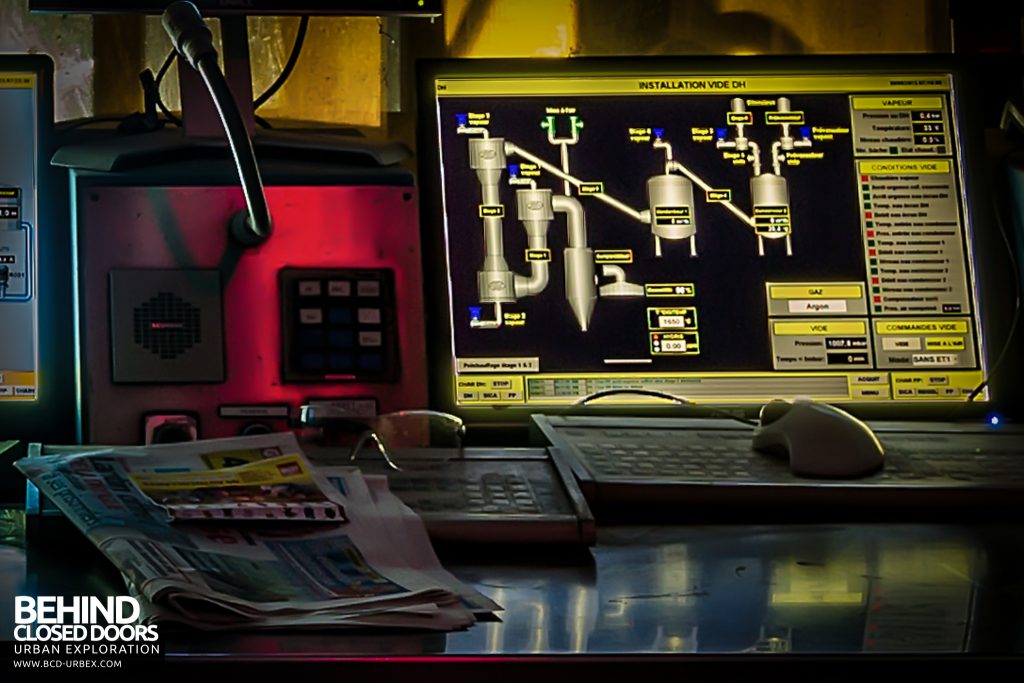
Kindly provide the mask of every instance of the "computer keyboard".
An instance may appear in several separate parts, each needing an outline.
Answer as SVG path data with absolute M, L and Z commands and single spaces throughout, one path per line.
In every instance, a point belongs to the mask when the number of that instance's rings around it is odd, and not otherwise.
M 787 459 L 768 456 L 751 450 L 752 429 L 726 420 L 689 420 L 673 418 L 619 418 L 536 416 L 534 420 L 556 449 L 569 463 L 590 503 L 607 504 L 615 501 L 720 503 L 765 502 L 796 504 L 808 502 L 843 505 L 896 505 L 973 503 L 1021 506 L 1024 502 L 1024 434 L 986 431 L 964 432 L 950 426 L 890 425 L 873 426 L 887 453 L 883 469 L 867 478 L 852 480 L 805 479 L 791 474 Z
M 589 545 L 594 542 L 594 521 L 569 469 L 541 449 L 508 448 L 504 449 L 397 449 L 393 454 L 402 468 L 400 472 L 389 469 L 381 457 L 368 449 L 353 463 L 366 473 L 387 475 L 390 489 L 421 516 L 433 540 L 451 542 Z M 346 451 L 309 448 L 308 456 L 317 465 L 352 465 Z

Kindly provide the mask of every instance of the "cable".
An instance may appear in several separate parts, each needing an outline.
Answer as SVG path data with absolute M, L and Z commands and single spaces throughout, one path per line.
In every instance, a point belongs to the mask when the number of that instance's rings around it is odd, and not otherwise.
M 758 427 L 760 422 L 741 417 L 722 410 L 700 406 L 688 399 L 662 391 L 646 389 L 609 389 L 595 392 L 581 398 L 560 413 L 563 414 L 571 414 L 580 409 L 588 406 L 591 401 L 617 395 L 630 395 L 647 396 L 666 400 L 678 406 L 693 408 L 704 416 L 724 418 L 736 421 L 750 427 Z
M 170 67 L 175 61 L 178 55 L 176 50 L 172 48 L 171 52 L 167 56 L 157 73 L 155 79 L 155 101 L 158 107 L 167 119 L 172 123 L 180 127 L 182 123 L 178 117 L 169 111 L 162 99 L 160 92 L 160 85 L 163 79 Z
M 227 133 L 227 138 L 240 178 L 242 188 L 250 214 L 244 217 L 245 224 L 232 226 L 234 236 L 247 242 L 253 240 L 253 244 L 260 244 L 269 237 L 272 223 L 259 170 L 248 131 L 234 100 L 226 79 L 220 70 L 215 55 L 200 57 L 197 64 L 199 72 L 212 96 L 213 101 Z
M 258 109 L 275 95 L 285 83 L 291 74 L 296 64 L 301 53 L 309 22 L 309 16 L 302 16 L 300 20 L 298 31 L 288 59 L 284 67 L 281 72 L 272 84 L 259 96 L 254 100 L 254 109 Z
M 120 123 L 124 117 L 90 117 L 56 123 L 56 129 L 62 131 L 75 129 L 95 124 L 104 123 Z
M 259 169 L 255 157 L 252 141 L 224 74 L 220 71 L 217 52 L 213 45 L 212 35 L 195 5 L 186 1 L 177 1 L 167 7 L 162 16 L 162 24 L 179 54 L 198 71 L 206 86 L 221 120 L 239 177 L 248 211 L 240 211 L 232 217 L 229 227 L 232 237 L 245 246 L 256 246 L 266 241 L 272 232 L 272 222 Z

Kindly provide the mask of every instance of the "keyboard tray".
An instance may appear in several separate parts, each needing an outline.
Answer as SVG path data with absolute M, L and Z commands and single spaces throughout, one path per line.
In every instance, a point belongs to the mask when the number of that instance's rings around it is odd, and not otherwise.
M 815 504 L 851 506 L 952 505 L 958 504 L 1014 506 L 1024 505 L 1024 433 L 986 430 L 965 426 L 894 423 L 871 424 L 886 450 L 885 468 L 872 476 L 856 480 L 809 479 L 793 476 L 785 459 L 766 456 L 751 450 L 752 428 L 727 420 L 693 420 L 682 418 L 626 418 L 534 416 L 534 421 L 558 452 L 568 460 L 587 498 L 593 505 L 620 502 Z
M 454 450 L 436 449 L 397 449 L 394 458 L 404 468 L 399 472 L 390 470 L 379 455 L 368 451 L 354 462 L 367 474 L 387 474 L 391 490 L 422 517 L 432 540 L 446 542 L 557 544 L 593 545 L 595 537 L 594 519 L 569 467 L 543 449 L 465 449 L 459 458 Z M 347 455 L 333 449 L 307 448 L 307 455 L 315 465 L 351 465 Z

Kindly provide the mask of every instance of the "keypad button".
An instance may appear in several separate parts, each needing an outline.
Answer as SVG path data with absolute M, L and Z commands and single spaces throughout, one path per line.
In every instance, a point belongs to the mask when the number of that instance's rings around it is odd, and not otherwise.
M 299 281 L 298 288 L 299 296 L 306 297 L 313 297 L 321 295 L 321 282 L 314 280 L 308 281 Z
M 299 314 L 299 319 L 302 324 L 322 324 L 322 309 L 316 308 L 307 308 L 305 309 L 300 309 Z
M 361 297 L 375 297 L 380 296 L 380 283 L 375 280 L 362 280 L 357 283 L 357 294 Z
M 319 348 L 323 346 L 326 338 L 324 332 L 318 329 L 305 329 L 300 331 L 300 342 L 303 347 L 312 348 Z
M 331 370 L 350 370 L 353 366 L 353 356 L 350 354 L 342 354 L 332 353 L 329 357 L 329 365 Z
M 331 325 L 350 325 L 352 322 L 352 311 L 348 308 L 343 308 L 333 307 L 328 310 L 328 320 Z
M 349 348 L 353 346 L 353 340 L 354 334 L 350 331 L 332 331 L 328 333 L 328 341 L 330 346 L 336 348 Z
M 347 297 L 351 295 L 351 282 L 347 281 L 328 281 L 328 295 L 331 297 Z
M 303 353 L 300 360 L 302 367 L 306 370 L 323 370 L 325 366 L 325 360 L 323 354 L 319 353 Z
M 377 308 L 360 308 L 358 311 L 358 320 L 360 324 L 380 324 L 381 320 L 381 311 Z
M 364 370 L 380 370 L 383 366 L 383 357 L 379 354 L 365 354 L 360 356 L 359 363 L 360 368 Z
M 379 347 L 382 343 L 381 333 L 374 331 L 361 331 L 359 334 L 359 345 L 362 347 Z

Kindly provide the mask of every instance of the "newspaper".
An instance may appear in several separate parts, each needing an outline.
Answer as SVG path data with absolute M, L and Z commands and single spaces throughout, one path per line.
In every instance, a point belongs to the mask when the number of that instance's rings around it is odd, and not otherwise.
M 334 500 L 320 484 L 301 453 L 292 453 L 231 466 L 196 472 L 170 472 L 130 474 L 130 478 L 140 491 L 166 510 L 171 520 L 193 520 L 224 519 L 233 520 L 300 519 L 338 522 L 345 520 L 342 505 Z
M 170 522 L 164 509 L 139 490 L 132 478 L 146 480 L 145 475 L 194 473 L 302 452 L 292 433 L 144 447 L 62 448 L 51 454 L 34 445 L 29 456 L 14 463 L 121 571 L 129 588 L 145 608 L 148 622 L 175 621 L 206 629 L 302 627 L 392 627 L 449 630 L 468 627 L 478 616 L 501 608 L 445 571 L 432 550 L 421 519 L 386 488 L 386 480 L 365 478 L 357 468 L 335 467 L 316 472 L 328 495 L 344 509 L 348 522 L 300 521 L 235 523 L 210 519 L 198 523 Z

